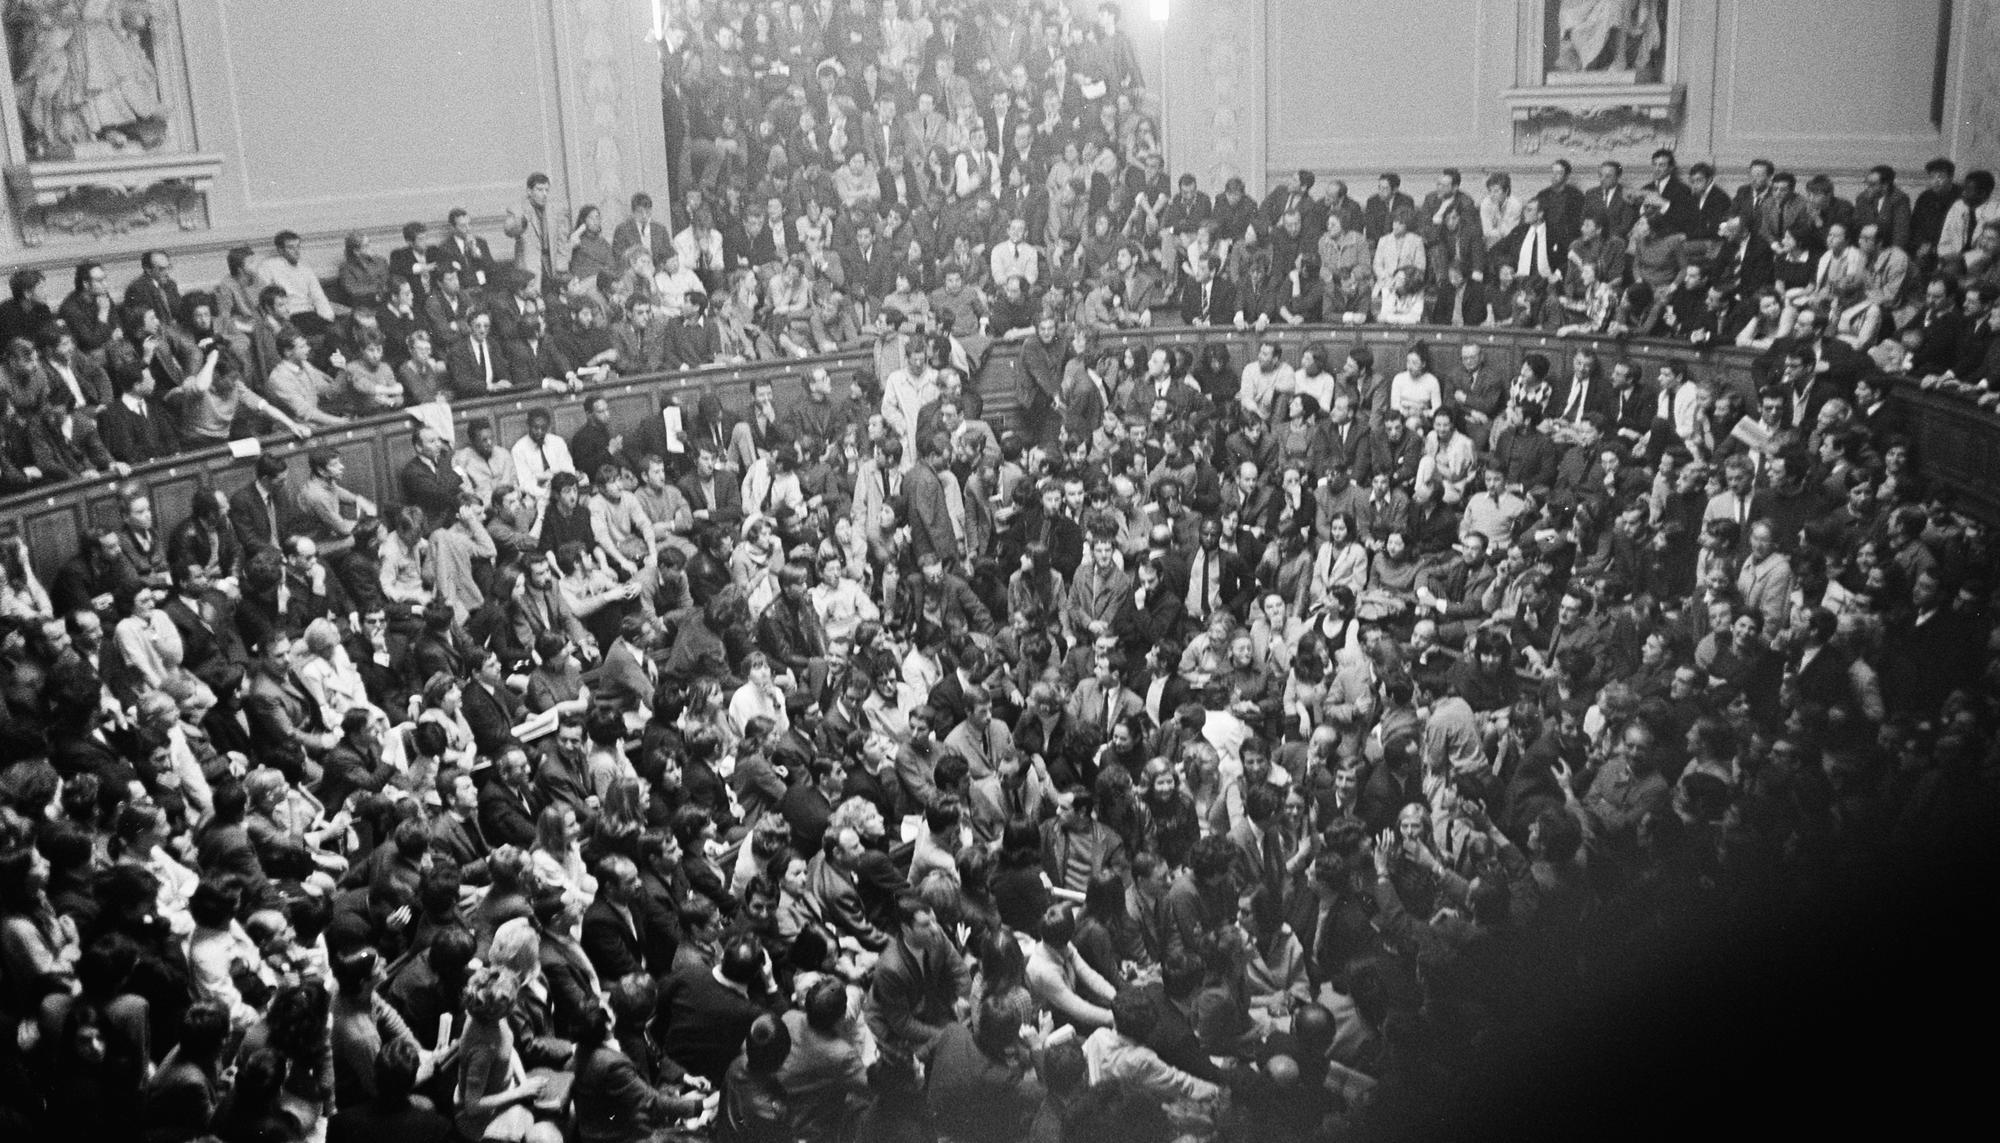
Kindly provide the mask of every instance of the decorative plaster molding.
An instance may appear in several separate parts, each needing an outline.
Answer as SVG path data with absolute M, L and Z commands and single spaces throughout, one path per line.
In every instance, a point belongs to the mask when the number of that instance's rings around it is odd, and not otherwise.
M 1565 83 L 1555 86 L 1507 89 L 1501 98 L 1510 108 L 1515 121 L 1557 116 L 1585 118 L 1608 114 L 1624 113 L 1662 122 L 1679 122 L 1685 100 L 1685 85 L 1677 83 L 1642 84 L 1628 83 Z
M 1230 178 L 1243 176 L 1245 168 L 1242 158 L 1244 140 L 1242 136 L 1250 121 L 1250 110 L 1245 100 L 1247 91 L 1255 86 L 1243 81 L 1248 54 L 1239 35 L 1232 25 L 1224 24 L 1209 37 L 1211 47 L 1204 55 L 1204 68 L 1213 100 L 1206 115 L 1209 127 L 1207 153 L 1203 158 L 1203 184 L 1220 188 Z
M 1537 154 L 1546 149 L 1591 153 L 1677 146 L 1686 90 L 1682 84 L 1566 83 L 1559 86 L 1509 89 L 1501 95 L 1512 111 L 1515 154 Z
M 31 247 L 43 245 L 51 233 L 72 239 L 96 241 L 170 225 L 181 232 L 208 228 L 208 194 L 223 164 L 223 156 L 211 154 L 120 154 L 97 158 L 20 164 L 6 170 L 6 181 L 13 198 L 23 243 Z
M 1522 155 L 1536 155 L 1546 150 L 1562 152 L 1601 153 L 1679 147 L 1679 131 L 1672 125 L 1628 113 L 1609 112 L 1585 117 L 1563 114 L 1516 121 L 1514 125 L 1514 153 Z
M 2000 0 L 1977 0 L 1967 10 L 1963 33 L 1964 40 L 1959 59 L 1965 73 L 1959 84 L 1963 102 L 1958 114 L 1963 131 L 1958 148 L 1961 169 L 2000 165 Z
M 581 159 L 593 199 L 611 213 L 611 206 L 625 198 L 624 155 L 620 140 L 629 102 L 622 91 L 614 61 L 613 36 L 619 33 L 617 5 L 610 0 L 583 0 L 575 6 L 580 20 L 578 30 L 582 99 L 579 115 L 587 135 Z

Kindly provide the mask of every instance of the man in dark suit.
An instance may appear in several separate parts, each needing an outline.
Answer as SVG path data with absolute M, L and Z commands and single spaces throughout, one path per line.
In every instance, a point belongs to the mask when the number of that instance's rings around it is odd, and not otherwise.
M 467 657 L 473 675 L 462 691 L 462 714 L 470 728 L 479 754 L 491 758 L 514 742 L 513 730 L 525 717 L 524 703 L 505 682 L 500 658 L 485 647 L 473 648 Z
M 302 781 L 307 752 L 319 754 L 335 746 L 338 736 L 323 724 L 319 705 L 313 701 L 292 666 L 292 640 L 281 628 L 266 638 L 263 647 L 254 649 L 259 655 L 244 705 L 249 727 L 254 761 L 278 769 L 294 782 Z
M 448 447 L 440 433 L 428 426 L 419 426 L 411 432 L 415 454 L 399 473 L 399 488 L 405 504 L 424 511 L 428 531 L 449 526 L 458 514 L 462 480 L 448 460 Z
M 1260 886 L 1280 900 L 1288 878 L 1286 863 L 1294 856 L 1296 841 L 1288 836 L 1280 818 L 1284 796 L 1277 788 L 1263 781 L 1249 787 L 1244 796 L 1244 817 L 1229 832 L 1237 885 L 1247 892 L 1250 887 Z
M 740 484 L 736 474 L 720 466 L 720 453 L 709 441 L 703 441 L 696 447 L 694 471 L 680 481 L 678 486 L 686 499 L 697 521 L 708 521 L 727 532 L 734 532 L 743 519 Z
M 890 253 L 878 239 L 873 224 L 864 220 L 855 225 L 853 243 L 840 252 L 849 291 L 870 306 L 876 305 L 894 289 L 896 266 Z
M 1167 563 L 1168 586 L 1183 596 L 1190 623 L 1204 624 L 1219 609 L 1242 615 L 1255 582 L 1242 557 L 1221 547 L 1222 530 L 1219 519 L 1212 515 L 1201 520 L 1199 545 L 1191 552 L 1170 554 Z
M 447 371 L 454 394 L 461 397 L 476 396 L 512 385 L 514 376 L 511 360 L 492 335 L 492 316 L 484 312 L 473 312 L 467 321 L 467 335 L 451 344 L 446 356 Z
M 1749 295 L 1770 286 L 1775 279 L 1775 266 L 1771 248 L 1764 238 L 1751 230 L 1740 216 L 1731 215 L 1718 226 L 1718 236 L 1721 246 L 1711 274 L 1712 280 L 1739 295 Z
M 468 336 L 476 300 L 461 286 L 459 266 L 439 260 L 434 269 L 434 286 L 424 301 L 421 312 L 436 349 L 447 353 Z
M 1316 175 L 1312 170 L 1300 169 L 1294 184 L 1281 184 L 1268 195 L 1262 206 L 1266 233 L 1274 232 L 1285 215 L 1296 211 L 1301 219 L 1298 240 L 1302 248 L 1313 248 L 1325 231 L 1330 211 L 1326 203 L 1312 195 L 1311 191 L 1316 184 Z
M 568 445 L 573 465 L 578 473 L 589 475 L 594 483 L 602 467 L 609 464 L 627 468 L 622 448 L 624 442 L 611 423 L 611 412 L 608 400 L 601 396 L 592 396 L 586 403 L 586 421 L 569 437 Z
M 1499 266 L 1513 266 L 1519 276 L 1544 280 L 1565 268 L 1569 241 L 1562 240 L 1554 223 L 1543 215 L 1543 200 L 1535 199 L 1524 205 L 1522 221 L 1497 244 L 1490 258 L 1495 274 Z
M 458 865 L 467 884 L 480 884 L 488 880 L 487 861 L 491 848 L 479 819 L 480 792 L 470 775 L 461 771 L 439 776 L 438 791 L 442 807 L 430 820 L 431 854 L 449 859 Z
M 1409 195 L 1400 191 L 1400 175 L 1394 172 L 1385 172 L 1378 177 L 1377 192 L 1367 198 L 1363 211 L 1363 224 L 1364 238 L 1371 252 L 1384 234 L 1389 233 L 1392 220 L 1400 213 L 1414 214 L 1417 205 Z
M 508 372 L 517 383 L 524 386 L 545 385 L 554 382 L 573 388 L 579 383 L 574 365 L 548 334 L 542 317 L 536 313 L 514 324 L 515 335 L 505 342 Z
M 1236 288 L 1221 276 L 1221 259 L 1212 253 L 1206 260 L 1196 265 L 1194 274 L 1183 280 L 1179 300 L 1179 307 L 1184 323 L 1191 325 L 1223 327 L 1233 325 L 1239 315 L 1239 300 Z
M 128 285 L 124 297 L 125 308 L 144 308 L 156 314 L 162 331 L 174 329 L 179 321 L 181 309 L 181 292 L 171 273 L 171 260 L 164 251 L 152 250 L 143 254 L 141 260 L 142 274 Z
M 1807 307 L 1798 312 L 1791 337 L 1778 340 L 1753 363 L 1752 371 L 1760 386 L 1785 377 L 1787 355 L 1797 348 L 1807 354 L 1807 377 L 1818 387 L 1810 406 L 1796 409 L 1795 428 L 1810 429 L 1819 406 L 1832 396 L 1844 397 L 1851 393 L 1854 381 L 1872 369 L 1874 364 L 1868 357 L 1837 337 L 1829 336 L 1825 320 L 1817 310 Z M 1805 387 L 1804 378 L 1795 386 L 1803 394 Z
M 161 607 L 181 637 L 183 652 L 182 665 L 191 673 L 206 679 L 238 657 L 231 625 L 214 602 L 212 577 L 206 566 L 191 565 L 169 568 L 174 580 L 174 591 Z
M 637 866 L 627 857 L 612 855 L 599 862 L 597 896 L 584 913 L 581 935 L 583 949 L 601 981 L 618 981 L 633 973 L 643 971 L 658 975 L 670 973 L 673 965 L 650 962 L 647 951 L 656 944 L 649 939 L 648 919 L 637 903 L 644 890 Z
M 101 363 L 94 358 L 79 353 L 74 335 L 63 325 L 51 323 L 36 333 L 35 343 L 42 360 L 41 365 L 51 381 L 49 402 L 54 405 L 91 410 L 100 409 L 113 395 L 109 379 Z
M 1139 986 L 1150 1000 L 1154 1015 L 1152 1030 L 1145 1038 L 1145 1044 L 1165 1063 L 1206 1082 L 1220 1084 L 1225 1082 L 1225 1077 L 1195 1034 L 1191 1018 L 1203 976 L 1201 959 L 1188 951 L 1167 955 L 1163 965 L 1161 982 Z
M 1643 188 L 1647 204 L 1658 209 L 1651 222 L 1655 233 L 1689 235 L 1695 224 L 1695 197 L 1691 188 L 1681 179 L 1673 150 L 1661 148 L 1654 151 L 1650 158 L 1653 177 Z
M 615 228 L 612 239 L 613 253 L 622 260 L 628 251 L 635 246 L 642 247 L 657 265 L 666 250 L 672 247 L 672 234 L 666 226 L 653 220 L 654 203 L 650 195 L 644 192 L 637 192 L 630 199 L 630 216 Z
M 755 937 L 746 934 L 732 939 L 723 950 L 720 964 L 713 970 L 699 963 L 676 971 L 665 981 L 654 1023 L 668 1058 L 688 1071 L 719 1085 L 747 1038 L 752 1024 L 767 1011 L 753 996 L 761 998 L 770 986 L 763 968 L 766 955 Z
M 381 739 L 377 727 L 377 716 L 365 708 L 357 707 L 349 710 L 342 718 L 340 740 L 327 752 L 323 764 L 323 776 L 316 792 L 322 804 L 337 812 L 355 792 L 376 793 L 398 774 L 396 769 L 385 764 L 381 755 Z
M 957 563 L 961 551 L 958 535 L 949 514 L 944 486 L 938 472 L 944 466 L 947 447 L 945 434 L 933 433 L 918 440 L 919 461 L 905 475 L 902 489 L 905 502 L 905 519 L 911 530 L 912 546 L 919 561 L 927 554 L 936 554 L 947 567 Z
M 1906 431 L 1900 408 L 1890 400 L 1886 381 L 1872 375 L 1865 375 L 1856 381 L 1853 406 L 1855 417 L 1867 432 L 1874 447 L 1879 451 L 1885 450 L 1888 442 Z
M 1568 245 L 1579 236 L 1585 205 L 1583 191 L 1570 182 L 1573 172 L 1571 164 L 1565 159 L 1555 159 L 1551 166 L 1551 182 L 1534 196 L 1533 201 L 1540 204 L 1542 216 L 1549 226 L 1551 240 L 1559 250 L 1550 256 L 1559 262 L 1566 257 Z
M 1940 375 L 1953 366 L 1957 358 L 1959 340 L 1968 324 L 1955 285 L 1944 276 L 1936 276 L 1927 283 L 1921 308 L 1899 331 L 1919 330 L 1919 340 L 1907 367 L 1907 374 L 1918 379 Z
M 582 910 L 561 891 L 550 886 L 537 893 L 531 904 L 535 926 L 541 935 L 539 961 L 542 978 L 547 986 L 551 1032 L 564 1039 L 581 1039 L 594 1011 L 602 1005 L 597 993 L 598 984 L 589 961 L 579 943 L 569 935 L 576 930 Z
M 544 804 L 530 783 L 530 769 L 526 753 L 517 746 L 503 750 L 496 763 L 496 777 L 479 791 L 477 815 L 481 831 L 489 845 L 511 845 L 525 849 L 533 846 L 535 838 L 535 820 Z
M 92 421 L 66 407 L 51 404 L 28 416 L 25 427 L 16 429 L 18 435 L 4 447 L 26 454 L 19 463 L 40 469 L 42 481 L 51 483 L 107 472 L 118 474 L 122 466 L 106 449 Z M 26 479 L 25 475 L 16 478 L 10 474 L 3 483 L 11 490 Z M 15 463 L 12 458 L 0 458 L 0 463 L 11 467 Z
M 32 340 L 41 329 L 55 318 L 55 313 L 39 295 L 46 276 L 39 270 L 28 269 L 12 273 L 9 283 L 11 296 L 0 303 L 0 345 L 16 339 Z
M 410 282 L 415 306 L 421 311 L 435 289 L 436 273 L 442 263 L 437 250 L 426 245 L 427 227 L 421 221 L 411 221 L 403 227 L 402 234 L 406 244 L 390 253 L 388 261 L 390 279 Z
M 491 281 L 494 263 L 486 241 L 471 233 L 469 212 L 462 208 L 453 208 L 448 217 L 450 232 L 443 243 L 432 250 L 440 272 L 448 268 L 456 269 L 462 287 L 471 291 L 484 289 Z
M 1634 362 L 1622 360 L 1614 364 L 1611 373 L 1611 385 L 1603 409 L 1608 421 L 1607 429 L 1618 437 L 1626 448 L 1633 446 L 1650 430 L 1658 408 L 1657 396 L 1653 389 L 1639 377 L 1639 366 Z
M 607 704 L 631 713 L 651 702 L 658 682 L 658 670 L 650 654 L 657 634 L 650 622 L 639 614 L 628 614 L 622 619 L 619 636 L 606 651 L 603 663 L 590 680 L 593 702 Z
M 1585 196 L 1585 210 L 1602 218 L 1604 232 L 1610 237 L 1622 242 L 1629 234 L 1639 215 L 1638 207 L 1629 196 L 1622 181 L 1623 165 L 1615 161 L 1607 161 L 1599 165 L 1599 185 Z
M 283 484 L 288 465 L 283 458 L 267 453 L 257 458 L 255 479 L 230 497 L 228 518 L 246 555 L 256 547 L 278 548 L 285 534 L 293 512 L 289 493 Z
M 118 530 L 113 527 L 100 527 L 87 532 L 82 549 L 60 567 L 51 588 L 52 603 L 59 614 L 82 610 L 94 610 L 102 616 L 111 615 L 117 594 L 137 584 L 123 556 Z
M 120 366 L 112 373 L 116 399 L 105 405 L 97 420 L 97 431 L 106 451 L 113 459 L 128 464 L 137 465 L 172 456 L 181 450 L 172 415 L 153 397 L 156 383 L 152 372 Z

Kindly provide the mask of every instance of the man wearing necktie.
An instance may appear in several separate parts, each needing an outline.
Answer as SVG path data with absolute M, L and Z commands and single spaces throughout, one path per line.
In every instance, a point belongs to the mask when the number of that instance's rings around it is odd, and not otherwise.
M 1568 393 L 1565 398 L 1559 420 L 1566 426 L 1573 427 L 1581 424 L 1585 414 L 1591 412 L 1595 379 L 1599 366 L 1599 357 L 1593 349 L 1584 348 L 1577 351 L 1573 360 L 1573 369 Z
M 1552 275 L 1547 223 L 1542 217 L 1540 201 L 1530 199 L 1523 207 L 1523 221 L 1520 225 L 1520 236 L 1516 266 L 1518 277 L 1546 280 Z
M 1038 280 L 1039 270 L 1036 248 L 1027 242 L 1027 224 L 1025 219 L 1017 217 L 1009 221 L 1006 242 L 996 246 L 990 256 L 991 267 L 994 283 L 1004 283 L 1017 276 L 1023 278 L 1030 287 Z
M 1202 521 L 1200 546 L 1194 554 L 1188 575 L 1189 585 L 1185 600 L 1188 616 L 1204 623 L 1214 612 L 1228 606 L 1225 598 L 1226 554 L 1220 549 L 1221 525 L 1219 519 L 1207 518 Z
M 508 378 L 494 356 L 494 347 L 491 337 L 492 319 L 489 313 L 475 313 L 468 321 L 468 336 L 447 353 L 447 371 L 456 394 L 462 396 L 482 394 L 507 385 Z

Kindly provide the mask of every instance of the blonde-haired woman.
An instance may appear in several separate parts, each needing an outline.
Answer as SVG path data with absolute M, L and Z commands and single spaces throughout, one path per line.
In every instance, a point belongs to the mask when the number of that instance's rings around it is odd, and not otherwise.
M 582 832 L 578 816 L 570 806 L 558 803 L 545 808 L 537 819 L 535 841 L 530 854 L 530 867 L 539 885 L 560 889 L 567 898 L 580 907 L 586 906 L 596 894 L 597 880 L 587 869 L 580 848 Z
M 468 982 L 463 993 L 466 1024 L 458 1043 L 457 1127 L 462 1138 L 470 1140 L 518 1140 L 527 1143 L 560 1143 L 561 1131 L 555 1124 L 536 1121 L 531 1106 L 546 1086 L 543 1078 L 528 1076 L 517 1049 L 511 1019 L 524 984 L 514 972 L 496 965 L 481 968 Z
M 341 643 L 338 631 L 330 620 L 322 617 L 309 624 L 303 635 L 304 653 L 298 661 L 298 674 L 308 694 L 319 707 L 326 727 L 339 727 L 347 711 L 358 707 L 372 709 L 359 673 Z
M 115 689 L 123 695 L 133 697 L 146 690 L 158 689 L 171 677 L 180 673 L 184 649 L 178 630 L 167 615 L 159 609 L 161 591 L 148 584 L 121 590 L 118 600 L 125 615 L 117 624 L 114 634 L 123 669 L 114 675 Z

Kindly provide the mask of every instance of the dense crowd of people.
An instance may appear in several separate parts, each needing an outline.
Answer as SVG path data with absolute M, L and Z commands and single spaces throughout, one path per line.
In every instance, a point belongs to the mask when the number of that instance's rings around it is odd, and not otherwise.
M 5 489 L 134 468 L 194 446 L 522 387 L 867 346 L 871 365 L 841 379 L 807 362 L 796 399 L 754 381 L 747 409 L 693 387 L 681 424 L 618 424 L 601 396 L 566 438 L 539 407 L 513 442 L 480 422 L 458 443 L 425 418 L 383 503 L 350 489 L 339 454 L 312 447 L 302 480 L 265 455 L 242 487 L 201 487 L 186 520 L 162 520 L 140 480 L 45 585 L 24 539 L 0 548 L 0 1121 L 18 1138 L 460 1140 L 1341 1140 L 1433 1132 L 1583 999 L 1647 987 L 1751 918 L 1962 858 L 1996 807 L 1992 529 L 1925 478 L 1891 390 L 1908 382 L 1987 401 L 2000 231 L 1989 178 L 1936 164 L 1914 207 L 1882 167 L 1855 205 L 1760 162 L 1735 196 L 1662 154 L 1646 187 L 1551 188 L 1517 206 L 1502 175 L 1475 204 L 1449 172 L 1419 211 L 1394 186 L 1361 207 L 1305 177 L 1264 201 L 1167 188 L 1117 8 L 1086 25 L 1058 4 L 854 4 L 669 6 L 681 196 L 661 217 L 643 194 L 609 238 L 594 207 L 570 229 L 535 176 L 496 259 L 459 209 L 436 246 L 418 223 L 386 260 L 357 238 L 329 280 L 281 233 L 268 260 L 240 249 L 216 292 L 182 296 L 160 252 L 115 303 L 100 265 L 52 312 L 25 271 L 0 312 L 6 358 Z M 1601 342 L 1499 368 L 1480 344 L 1412 341 L 1396 362 L 1335 336 L 1235 363 L 1225 345 L 1148 345 L 1147 325 L 1286 326 L 1352 313 L 1469 326 L 1498 323 L 1692 343 L 1651 377 Z M 1021 341 L 1013 420 L 982 416 L 983 364 L 994 340 Z M 1720 343 L 1759 351 L 1746 389 L 1694 352 Z

